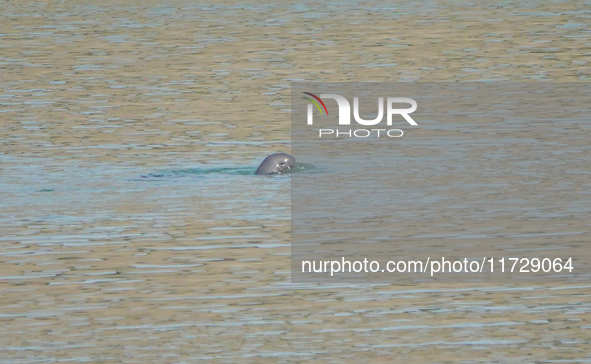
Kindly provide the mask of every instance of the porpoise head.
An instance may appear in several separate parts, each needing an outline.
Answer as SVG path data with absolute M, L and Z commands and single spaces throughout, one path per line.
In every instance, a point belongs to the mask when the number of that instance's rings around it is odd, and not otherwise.
M 295 158 L 287 153 L 277 153 L 267 156 L 263 161 L 257 169 L 255 173 L 256 175 L 279 174 L 283 173 L 287 171 L 292 168 L 295 164 Z

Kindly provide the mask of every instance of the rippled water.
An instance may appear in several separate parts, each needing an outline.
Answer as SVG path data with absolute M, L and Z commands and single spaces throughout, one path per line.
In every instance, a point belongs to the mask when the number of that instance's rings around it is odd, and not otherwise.
M 449 3 L 394 4 L 356 2 L 240 5 L 223 2 L 212 4 L 188 2 L 102 2 L 94 4 L 3 1 L 0 8 L 0 363 L 108 362 L 248 362 L 267 363 L 314 361 L 333 362 L 388 361 L 449 362 L 586 362 L 589 350 L 590 285 L 576 283 L 473 287 L 462 286 L 318 285 L 290 284 L 290 176 L 262 177 L 251 174 L 268 153 L 289 150 L 290 81 L 425 81 L 500 80 L 589 81 L 589 2 Z

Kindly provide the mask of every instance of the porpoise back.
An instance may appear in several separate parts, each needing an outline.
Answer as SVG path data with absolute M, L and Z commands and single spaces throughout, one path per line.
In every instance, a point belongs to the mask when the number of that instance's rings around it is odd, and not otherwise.
M 260 164 L 255 173 L 257 175 L 280 174 L 285 172 L 292 168 L 295 164 L 295 158 L 287 153 L 274 153 L 265 158 L 261 164 Z

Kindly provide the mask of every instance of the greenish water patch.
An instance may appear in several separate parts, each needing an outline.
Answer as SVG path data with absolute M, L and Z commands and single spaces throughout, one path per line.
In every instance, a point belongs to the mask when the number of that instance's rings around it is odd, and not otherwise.
M 193 168 L 185 169 L 170 171 L 169 173 L 173 176 L 196 175 L 218 174 L 241 175 L 253 175 L 256 169 L 248 167 L 228 167 L 224 168 Z
M 246 167 L 227 167 L 221 168 L 189 168 L 177 170 L 156 172 L 143 175 L 141 177 L 145 179 L 164 178 L 168 177 L 168 178 L 212 175 L 255 175 L 256 168 Z M 299 173 L 304 171 L 319 170 L 318 168 L 311 164 L 303 163 L 296 163 L 296 165 L 290 170 L 283 174 Z
M 227 167 L 225 168 L 191 168 L 176 170 L 159 172 L 142 175 L 143 178 L 151 178 L 174 177 L 199 176 L 203 175 L 216 174 L 239 175 L 254 175 L 256 169 L 248 167 Z

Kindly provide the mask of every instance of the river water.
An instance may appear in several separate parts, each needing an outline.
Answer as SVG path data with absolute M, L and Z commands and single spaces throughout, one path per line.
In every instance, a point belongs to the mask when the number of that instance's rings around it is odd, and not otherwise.
M 299 362 L 391 362 L 396 359 L 417 362 L 589 362 L 591 302 L 588 282 L 486 284 L 406 284 L 309 285 L 290 283 L 290 176 L 264 177 L 252 175 L 262 158 L 275 151 L 290 152 L 290 82 L 297 81 L 462 81 L 490 80 L 583 82 L 589 80 L 589 2 L 461 3 L 435 1 L 396 7 L 385 3 L 340 2 L 331 4 L 274 2 L 242 7 L 229 1 L 212 4 L 177 1 L 116 2 L 100 1 L 89 3 L 4 1 L 0 5 L 0 363 L 109 362 Z

